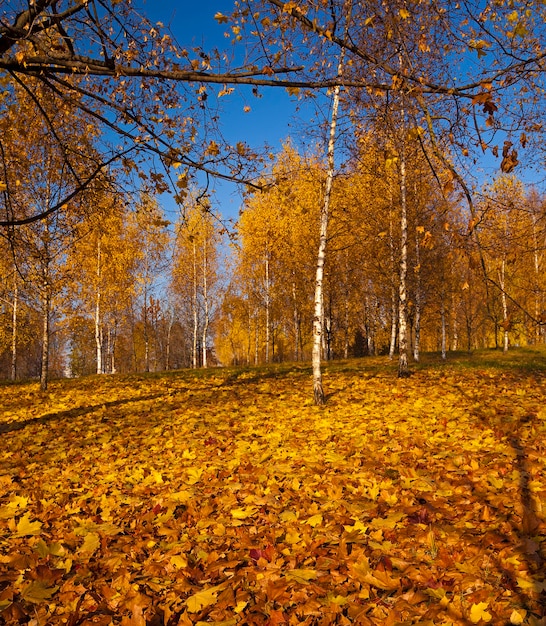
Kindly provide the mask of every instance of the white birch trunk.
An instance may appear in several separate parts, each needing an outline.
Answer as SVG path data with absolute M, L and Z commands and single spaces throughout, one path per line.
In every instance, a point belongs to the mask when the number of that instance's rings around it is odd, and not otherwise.
M 416 246 L 416 263 L 415 267 L 416 281 L 415 306 L 415 337 L 413 354 L 415 362 L 419 362 L 420 356 L 420 342 L 421 320 L 421 306 L 422 302 L 421 283 L 420 252 L 420 246 L 419 231 L 416 230 L 415 242 Z
M 408 359 L 407 314 L 407 271 L 408 249 L 407 195 L 406 182 L 406 157 L 404 144 L 403 143 L 400 155 L 400 208 L 401 212 L 400 216 L 401 234 L 400 266 L 399 283 L 399 354 L 398 377 L 405 377 L 409 376 Z
M 259 360 L 259 315 L 257 310 L 254 316 L 255 322 L 254 345 L 254 364 L 258 366 Z
M 444 292 L 441 295 L 441 355 L 443 360 L 445 360 L 447 356 L 447 344 L 446 321 L 446 316 L 445 301 Z
M 535 277 L 535 325 L 535 343 L 540 343 L 542 332 L 543 332 L 541 326 L 538 321 L 541 317 L 543 308 L 542 303 L 543 296 L 540 287 L 540 265 L 539 248 L 537 232 L 537 216 L 533 215 L 533 237 L 534 249 L 533 254 Z
M 192 366 L 195 370 L 198 365 L 197 342 L 198 344 L 198 331 L 197 288 L 197 268 L 196 247 L 196 243 L 194 239 L 192 248 L 193 254 L 193 290 L 192 294 L 193 324 L 192 353 Z
M 204 314 L 204 318 L 202 336 L 202 366 L 206 369 L 208 365 L 207 360 L 207 338 L 209 323 L 208 285 L 207 276 L 208 267 L 207 246 L 207 239 L 205 235 L 203 242 L 203 294 Z
M 458 350 L 458 342 L 459 338 L 458 333 L 457 307 L 455 301 L 455 295 L 453 294 L 451 298 L 451 304 L 452 326 L 452 342 L 451 344 L 453 352 Z
M 50 325 L 50 309 L 51 305 L 50 288 L 48 282 L 46 281 L 43 287 L 44 291 L 42 299 L 42 305 L 43 309 L 42 314 L 42 344 L 41 363 L 40 386 L 42 391 L 46 390 L 48 386 L 49 353 Z
M 101 300 L 102 296 L 101 285 L 101 245 L 100 234 L 97 244 L 97 264 L 96 273 L 97 283 L 94 320 L 95 330 L 96 358 L 96 374 L 103 374 L 103 357 L 102 350 L 103 342 L 101 316 Z
M 299 359 L 299 352 L 300 330 L 300 322 L 298 308 L 297 297 L 296 284 L 293 279 L 292 284 L 293 315 L 294 333 L 294 360 L 297 362 Z
M 334 156 L 335 138 L 340 96 L 340 86 L 336 85 L 333 95 L 329 137 L 327 151 L 327 173 L 324 196 L 324 200 L 320 216 L 320 232 L 316 271 L 314 305 L 312 362 L 313 376 L 313 387 L 314 401 L 316 405 L 322 405 L 326 402 L 322 383 L 321 352 L 323 336 L 323 292 L 324 268 L 326 257 L 329 211 L 335 163 Z M 338 66 L 338 76 L 342 76 L 344 55 L 342 50 Z
M 269 364 L 270 356 L 270 342 L 271 340 L 270 325 L 270 267 L 269 252 L 266 247 L 265 258 L 265 316 L 266 314 L 265 329 L 266 334 L 265 341 L 265 362 Z
M 14 294 L 12 308 L 12 329 L 11 352 L 11 380 L 15 381 L 17 377 L 17 342 L 18 320 L 18 283 L 16 275 L 14 281 Z
M 394 241 L 392 215 L 392 205 L 393 201 L 392 196 L 392 189 L 390 200 L 391 209 L 389 213 L 389 243 L 391 263 L 392 272 L 391 277 L 391 329 L 389 351 L 389 359 L 392 360 L 395 354 L 398 325 L 397 315 L 398 313 L 398 296 L 396 286 L 396 281 L 397 277 L 395 269 Z
M 174 323 L 175 318 L 175 314 L 174 310 L 171 310 L 169 316 L 167 331 L 165 351 L 165 370 L 167 371 L 171 369 L 170 359 L 172 330 Z
M 509 346 L 509 328 L 508 311 L 507 300 L 505 290 L 505 261 L 503 258 L 499 272 L 499 283 L 501 287 L 501 298 L 503 314 L 503 351 L 507 353 Z

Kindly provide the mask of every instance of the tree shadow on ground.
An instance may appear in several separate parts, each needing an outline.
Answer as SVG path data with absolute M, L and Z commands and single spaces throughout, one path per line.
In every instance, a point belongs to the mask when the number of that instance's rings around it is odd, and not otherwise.
M 485 428 L 493 431 L 498 440 L 506 442 L 512 452 L 506 463 L 505 471 L 507 476 L 510 467 L 518 482 L 517 493 L 518 502 L 509 502 L 511 494 L 507 492 L 506 497 L 508 506 L 502 507 L 492 500 L 488 491 L 478 490 L 471 476 L 467 478 L 466 483 L 474 498 L 483 505 L 490 517 L 492 532 L 482 537 L 482 541 L 491 536 L 490 553 L 495 570 L 500 578 L 501 585 L 511 594 L 512 602 L 526 611 L 528 618 L 532 615 L 541 619 L 523 623 L 546 624 L 546 524 L 538 495 L 533 494 L 532 483 L 532 469 L 528 446 L 531 440 L 533 428 L 539 417 L 529 414 L 519 418 L 515 417 L 515 404 L 512 408 L 507 398 L 504 411 L 493 415 L 486 415 L 482 410 L 474 408 L 476 418 Z M 505 551 L 510 551 L 517 556 L 521 564 L 520 568 L 509 569 L 506 564 Z
M 76 419 L 98 411 L 122 406 L 131 403 L 149 401 L 164 397 L 163 392 L 158 394 L 108 401 L 93 405 L 79 407 L 62 411 L 48 413 L 44 415 L 20 421 L 15 421 L 8 423 L 0 423 L 0 434 L 8 433 L 22 430 L 30 426 L 43 424 L 47 424 L 65 419 Z

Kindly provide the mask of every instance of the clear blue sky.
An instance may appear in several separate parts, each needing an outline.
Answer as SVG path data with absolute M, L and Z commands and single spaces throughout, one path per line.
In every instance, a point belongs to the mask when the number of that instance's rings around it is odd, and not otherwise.
M 297 137 L 301 131 L 294 116 L 296 102 L 283 89 L 267 88 L 260 91 L 261 97 L 257 98 L 252 95 L 250 87 L 239 87 L 231 94 L 222 98 L 221 127 L 226 140 L 233 144 L 239 141 L 244 141 L 256 149 L 268 144 L 274 152 L 279 152 L 283 141 L 290 137 L 297 143 Z M 186 47 L 199 46 L 205 50 L 229 48 L 230 40 L 223 35 L 228 28 L 226 24 L 220 24 L 213 18 L 216 13 L 230 14 L 234 4 L 234 0 L 181 0 L 138 0 L 137 6 L 143 6 L 143 13 L 154 22 L 160 21 L 170 30 L 180 45 Z M 215 205 L 225 217 L 236 217 L 240 206 L 240 199 L 237 186 L 228 182 L 218 180 L 213 183 L 216 191 L 213 201 Z M 163 197 L 162 202 L 169 213 L 174 209 L 174 203 L 170 203 L 168 197 Z M 249 112 L 244 111 L 245 104 L 251 107 Z
M 283 141 L 290 137 L 295 145 L 302 145 L 302 125 L 296 117 L 296 102 L 283 89 L 265 88 L 260 90 L 262 98 L 255 98 L 248 87 L 235 88 L 234 93 L 221 99 L 222 112 L 221 125 L 225 138 L 230 142 L 245 141 L 253 148 L 259 148 L 268 143 L 273 152 L 279 152 Z M 161 21 L 172 33 L 180 45 L 186 47 L 198 46 L 206 50 L 228 48 L 231 40 L 224 35 L 229 25 L 219 23 L 213 18 L 217 12 L 230 15 L 235 0 L 137 0 L 136 4 L 141 7 L 146 16 L 153 21 Z M 214 207 L 227 218 L 236 218 L 240 204 L 238 188 L 233 184 L 218 180 L 213 183 L 216 193 L 212 198 Z M 487 180 L 499 173 L 499 159 L 493 159 L 488 152 L 473 168 L 473 174 L 480 180 Z M 528 171 L 520 166 L 516 173 L 522 180 L 535 183 L 542 187 L 544 183 L 543 171 Z M 162 202 L 171 220 L 176 218 L 176 208 L 173 201 L 164 195 Z M 297 115 L 300 120 L 311 117 L 304 104 Z M 243 109 L 248 104 L 252 109 L 246 114 Z

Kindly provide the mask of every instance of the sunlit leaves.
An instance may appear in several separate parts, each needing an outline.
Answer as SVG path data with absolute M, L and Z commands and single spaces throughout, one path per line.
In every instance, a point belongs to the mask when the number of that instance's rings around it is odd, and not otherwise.
M 472 605 L 470 612 L 470 619 L 472 623 L 476 624 L 482 621 L 483 622 L 487 623 L 491 621 L 492 617 L 491 613 L 486 610 L 488 606 L 488 602 L 480 602 Z
M 217 599 L 218 587 L 212 587 L 196 593 L 189 597 L 186 602 L 188 611 L 191 613 L 195 613 L 200 611 L 204 608 L 209 606 L 215 603 Z
M 74 621 L 79 598 L 81 615 L 103 609 L 108 618 L 132 625 L 168 619 L 175 623 L 248 623 L 260 612 L 280 611 L 274 619 L 298 621 L 306 610 L 351 624 L 364 610 L 371 624 L 386 624 L 388 608 L 416 623 L 538 623 L 545 581 L 534 565 L 543 547 L 543 523 L 538 503 L 546 493 L 543 474 L 545 386 L 539 369 L 527 376 L 516 355 L 502 357 L 503 368 L 495 369 L 475 355 L 461 363 L 422 367 L 407 381 L 399 382 L 386 359 L 368 359 L 326 369 L 332 400 L 321 410 L 310 405 L 306 387 L 307 371 L 302 367 L 180 373 L 137 378 L 94 378 L 53 384 L 52 394 L 30 409 L 19 402 L 13 411 L 13 387 L 0 389 L 0 405 L 21 428 L 3 434 L 6 474 L 0 476 L 0 531 L 4 539 L 0 555 L 5 584 L 0 600 L 3 620 L 14 623 L 14 616 L 36 615 L 52 626 Z M 17 387 L 17 398 L 38 399 L 35 386 Z M 533 506 L 524 506 L 520 493 L 523 480 Z
M 40 534 L 42 525 L 40 521 L 30 521 L 30 518 L 28 514 L 25 514 L 19 521 L 16 526 L 16 536 L 19 537 L 38 535 Z

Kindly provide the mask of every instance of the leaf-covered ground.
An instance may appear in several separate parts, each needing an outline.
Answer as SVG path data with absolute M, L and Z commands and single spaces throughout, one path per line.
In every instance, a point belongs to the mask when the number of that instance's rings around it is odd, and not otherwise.
M 54 383 L 46 395 L 34 384 L 0 387 L 1 464 L 0 469 L 0 622 L 63 625 L 322 624 L 546 624 L 546 527 L 545 523 L 546 481 L 546 352 L 521 351 L 506 355 L 491 353 L 421 365 L 410 379 L 398 380 L 388 360 L 364 360 L 332 365 L 324 377 L 329 396 L 326 408 L 312 406 L 309 372 L 305 367 L 189 372 L 138 377 L 99 377 Z

